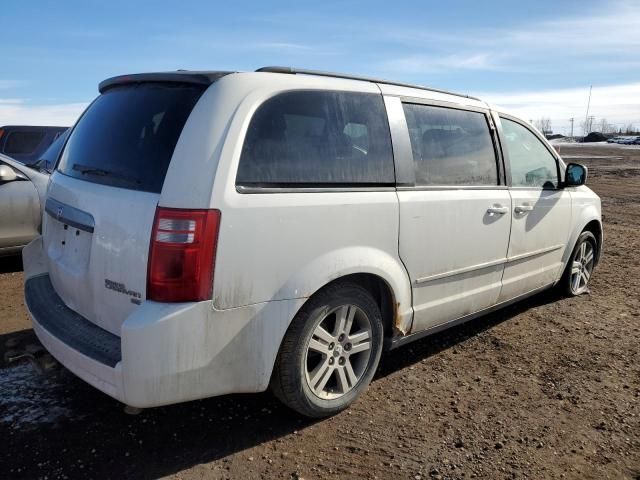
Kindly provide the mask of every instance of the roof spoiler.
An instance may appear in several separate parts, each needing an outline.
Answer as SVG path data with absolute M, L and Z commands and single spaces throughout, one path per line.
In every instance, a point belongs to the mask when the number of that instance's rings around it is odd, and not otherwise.
M 100 82 L 98 89 L 101 94 L 110 88 L 122 85 L 140 83 L 185 83 L 206 86 L 210 85 L 220 78 L 232 72 L 201 72 L 183 71 L 179 70 L 174 72 L 146 73 L 124 75 L 112 77 Z

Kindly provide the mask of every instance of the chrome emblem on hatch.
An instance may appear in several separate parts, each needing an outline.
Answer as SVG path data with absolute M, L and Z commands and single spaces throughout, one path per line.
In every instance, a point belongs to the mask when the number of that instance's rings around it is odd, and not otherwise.
M 63 212 L 63 207 L 58 207 L 56 215 L 56 219 L 59 221 L 62 216 Z

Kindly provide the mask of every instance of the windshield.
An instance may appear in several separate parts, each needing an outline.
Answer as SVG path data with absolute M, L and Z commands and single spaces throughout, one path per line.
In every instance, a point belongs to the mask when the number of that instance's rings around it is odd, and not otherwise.
M 63 174 L 91 182 L 137 190 L 160 193 L 172 155 L 187 118 L 204 90 L 202 86 L 186 84 L 166 83 L 138 83 L 111 88 L 97 98 L 83 115 L 71 134 L 61 157 L 58 169 Z

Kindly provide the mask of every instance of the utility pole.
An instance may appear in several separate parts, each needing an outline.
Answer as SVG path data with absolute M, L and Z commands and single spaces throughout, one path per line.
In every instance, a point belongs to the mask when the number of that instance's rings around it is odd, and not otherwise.
M 573 137 L 574 131 L 574 117 L 571 117 L 569 120 L 571 124 L 571 132 L 570 137 Z
M 590 85 L 589 95 L 588 100 L 587 108 L 585 118 L 585 129 L 584 136 L 586 136 L 589 132 L 587 131 L 588 127 L 589 110 L 590 106 L 590 102 L 592 90 L 592 85 Z

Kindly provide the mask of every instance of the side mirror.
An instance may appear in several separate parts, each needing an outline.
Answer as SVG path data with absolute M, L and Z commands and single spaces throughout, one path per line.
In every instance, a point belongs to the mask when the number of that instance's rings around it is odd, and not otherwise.
M 586 184 L 587 174 L 587 167 L 580 164 L 574 163 L 569 163 L 566 168 L 565 179 L 565 186 L 572 187 L 580 186 Z
M 10 182 L 15 181 L 18 177 L 16 173 L 12 168 L 7 165 L 0 165 L 0 183 L 6 183 Z

